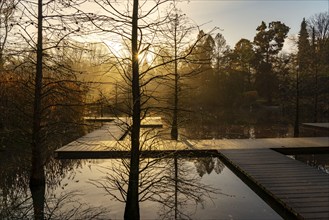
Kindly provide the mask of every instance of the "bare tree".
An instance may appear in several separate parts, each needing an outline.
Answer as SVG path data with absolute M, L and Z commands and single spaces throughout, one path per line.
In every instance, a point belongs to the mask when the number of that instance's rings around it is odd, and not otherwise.
M 147 114 L 147 108 L 143 108 L 148 99 L 145 88 L 149 84 L 153 77 L 148 77 L 147 74 L 152 68 L 148 68 L 146 71 L 140 72 L 140 56 L 148 50 L 154 39 L 155 31 L 167 18 L 163 18 L 155 17 L 155 21 L 151 18 L 157 11 L 159 6 L 169 2 L 169 0 L 163 0 L 151 2 L 134 0 L 131 4 L 128 2 L 126 6 L 117 4 L 118 3 L 107 1 L 94 1 L 104 10 L 105 15 L 99 15 L 97 20 L 93 23 L 99 30 L 116 34 L 123 38 L 123 42 L 127 42 L 131 57 L 127 66 L 122 63 L 117 67 L 123 71 L 124 80 L 131 86 L 132 113 L 131 111 L 132 123 L 130 128 L 131 140 L 131 155 L 129 167 L 129 182 L 128 186 L 125 213 L 124 215 L 125 219 L 139 219 L 138 189 L 139 183 L 140 155 L 140 138 L 141 136 L 140 131 L 141 119 Z M 114 26 L 112 25 L 104 26 L 104 24 L 108 24 L 107 21 L 116 22 Z M 127 10 L 124 12 L 118 8 L 125 6 Z
M 97 15 L 91 15 L 85 11 L 93 25 L 98 32 L 113 38 L 113 42 L 118 42 L 119 38 L 122 46 L 129 49 L 123 55 L 113 54 L 117 61 L 113 66 L 120 74 L 125 85 L 119 88 L 123 91 L 128 91 L 128 108 L 126 112 L 128 117 L 132 119 L 127 125 L 130 135 L 130 147 L 131 157 L 129 163 L 129 176 L 125 214 L 125 219 L 139 219 L 138 191 L 140 170 L 140 155 L 141 151 L 145 145 L 141 144 L 140 140 L 142 136 L 140 128 L 141 126 L 141 119 L 145 118 L 151 111 L 157 107 L 150 104 L 152 100 L 157 101 L 156 93 L 157 87 L 155 83 L 158 79 L 163 79 L 169 75 L 169 73 L 156 72 L 160 67 L 177 62 L 192 53 L 192 49 L 195 45 L 189 45 L 183 56 L 171 55 L 163 58 L 162 48 L 164 26 L 176 19 L 171 17 L 167 14 L 160 14 L 159 8 L 173 1 L 168 0 L 148 1 L 141 1 L 135 0 L 132 2 L 115 2 L 100 0 L 95 0 L 99 7 L 100 11 Z M 153 57 L 152 61 L 147 61 L 147 56 Z M 154 59 L 158 56 L 162 56 L 162 59 Z M 109 48 L 110 52 L 114 52 L 110 46 Z M 155 60 L 161 60 L 161 62 L 155 62 Z M 177 29 L 178 24 L 174 25 Z M 180 40 L 177 39 L 176 43 Z
M 62 93 L 64 89 L 77 92 L 81 92 L 79 86 L 75 87 L 73 80 L 63 79 L 66 77 L 60 78 L 60 74 L 67 72 L 67 67 L 63 63 L 59 64 L 59 59 L 54 57 L 56 50 L 60 50 L 65 39 L 79 32 L 79 26 L 77 26 L 77 19 L 81 19 L 79 11 L 75 11 L 68 13 L 68 11 L 62 12 L 58 8 L 67 8 L 79 3 L 77 1 L 63 2 L 37 0 L 39 1 L 20 1 L 16 5 L 19 17 L 16 27 L 16 34 L 20 36 L 23 41 L 17 43 L 21 45 L 21 48 L 15 48 L 21 51 L 17 58 L 25 61 L 19 65 L 24 66 L 24 62 L 34 64 L 28 69 L 24 69 L 28 73 L 32 73 L 29 77 L 34 77 L 33 83 L 30 79 L 27 82 L 27 91 L 32 92 L 30 101 L 32 102 L 31 111 L 27 111 L 27 116 L 31 116 L 31 134 L 31 167 L 29 184 L 34 204 L 34 219 L 44 219 L 44 205 L 45 185 L 46 181 L 44 167 L 47 157 L 46 151 L 49 146 L 49 137 L 51 126 L 58 124 L 58 120 L 52 121 L 48 119 L 54 119 L 54 112 L 59 113 L 55 107 L 68 105 L 68 103 L 59 103 L 67 97 Z M 57 77 L 55 73 L 58 73 Z
M 313 79 L 313 85 L 311 89 L 313 94 L 313 121 L 316 122 L 319 120 L 320 116 L 323 117 L 323 114 L 319 114 L 325 105 L 323 101 L 327 99 L 329 95 L 325 95 L 325 90 L 324 88 L 326 83 L 325 76 L 329 69 L 329 15 L 328 11 L 313 15 L 312 17 L 308 19 L 307 24 L 308 32 L 311 37 L 312 58 L 311 61 L 311 68 Z
M 165 39 L 164 44 L 168 43 L 167 44 L 169 51 L 169 53 L 172 53 L 173 67 L 167 67 L 170 74 L 169 77 L 173 77 L 173 103 L 172 113 L 171 132 L 171 140 L 178 140 L 179 132 L 178 134 L 179 122 L 178 117 L 180 107 L 179 102 L 181 86 L 181 81 L 190 74 L 191 76 L 194 71 L 191 71 L 187 73 L 182 72 L 182 63 L 186 62 L 189 56 L 192 52 L 194 50 L 194 46 L 191 44 L 189 39 L 192 32 L 197 30 L 197 26 L 192 24 L 188 20 L 186 16 L 175 7 L 174 8 L 173 12 L 169 15 L 171 20 L 168 28 L 162 32 L 163 36 L 161 36 Z M 173 50 L 172 52 L 169 50 Z
M 1 13 L 0 20 L 0 67 L 0 68 L 1 73 L 4 65 L 4 52 L 6 45 L 9 33 L 11 31 L 12 27 L 11 21 L 13 16 L 15 6 L 16 2 L 12 1 L 1 1 L 0 4 L 0 15 Z

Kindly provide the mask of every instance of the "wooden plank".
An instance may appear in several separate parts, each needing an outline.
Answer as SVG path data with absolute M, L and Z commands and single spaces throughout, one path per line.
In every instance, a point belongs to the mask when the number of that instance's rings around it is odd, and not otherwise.
M 329 202 L 329 201 L 328 197 L 311 197 L 307 198 L 302 198 L 304 199 L 296 198 L 291 198 L 288 200 L 292 203 L 294 203 L 298 205 L 299 204 L 307 203 L 308 204 L 312 204 L 310 205 L 320 202 Z
M 306 201 L 302 202 L 298 202 L 300 203 L 294 202 L 294 207 L 302 207 L 300 208 L 305 207 L 324 207 L 328 208 L 329 206 L 329 201 L 315 201 L 313 202 Z
M 322 219 L 327 220 L 329 219 L 329 215 L 325 213 L 321 212 L 310 212 L 308 213 L 303 213 L 304 219 L 310 219 L 315 220 L 315 219 L 317 220 Z
M 329 211 L 329 207 L 327 206 L 325 207 L 321 206 L 319 207 L 295 207 L 295 211 L 296 210 L 301 213 L 319 213 L 323 212 L 324 213 L 328 213 Z
M 293 178 L 289 179 L 285 179 L 284 182 L 279 182 L 275 180 L 278 178 L 273 177 L 271 178 L 262 179 L 258 179 L 256 180 L 263 182 L 261 183 L 265 185 L 268 184 L 273 184 L 271 185 L 277 184 L 275 185 L 280 184 L 298 184 L 302 181 L 301 180 L 297 180 Z M 328 183 L 327 179 L 320 179 L 321 183 L 325 184 Z M 314 184 L 314 182 L 313 181 L 309 181 L 305 180 L 302 182 L 310 184 Z M 320 183 L 319 180 L 316 180 L 316 181 Z
M 288 188 L 280 187 L 281 188 L 274 187 L 267 187 L 267 189 L 273 193 L 278 196 L 282 195 L 285 196 L 292 196 L 289 194 L 293 194 L 293 196 L 298 196 L 298 195 L 307 197 L 310 195 L 308 194 L 317 195 L 321 197 L 320 194 L 328 194 L 329 192 L 329 190 L 325 188 L 316 187 L 318 188 L 312 187 L 306 188 L 294 188 L 292 187 Z M 327 195 L 323 195 L 326 196 L 327 198 Z
M 305 219 L 311 219 L 315 220 L 313 219 L 322 220 L 328 220 L 329 218 L 329 214 L 317 213 L 304 213 L 303 216 Z
M 316 179 L 322 180 L 323 179 L 328 181 L 328 178 L 324 177 L 318 175 L 318 172 L 310 173 L 306 173 L 298 172 L 298 170 L 295 171 L 297 172 L 285 172 L 284 170 L 280 170 L 281 172 L 276 171 L 276 172 L 271 173 L 269 172 L 265 173 L 265 171 L 263 174 L 262 170 L 250 169 L 246 169 L 248 173 L 252 173 L 252 176 L 259 178 L 257 179 L 262 179 L 262 177 L 266 178 L 271 178 L 271 176 L 275 178 L 289 179 L 292 178 L 298 180 L 297 178 L 299 178 L 305 180 L 310 179 L 310 181 L 314 182 L 315 178 Z

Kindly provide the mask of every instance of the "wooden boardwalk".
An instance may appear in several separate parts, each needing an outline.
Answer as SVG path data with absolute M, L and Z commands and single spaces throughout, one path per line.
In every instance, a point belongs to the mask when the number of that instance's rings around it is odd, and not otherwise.
M 95 120 L 101 122 L 103 122 L 103 126 L 84 136 L 66 145 L 55 151 L 55 157 L 59 159 L 86 159 L 109 158 L 127 157 L 129 154 L 128 150 L 129 141 L 123 141 L 124 138 L 128 131 L 128 127 L 131 123 L 129 118 L 99 117 L 85 118 L 85 120 Z M 141 128 L 161 128 L 162 124 L 161 117 L 148 117 L 143 119 L 141 123 Z M 162 146 L 171 146 L 167 149 L 175 150 L 188 148 L 185 144 L 181 142 L 175 142 L 162 140 L 161 143 Z M 144 154 L 144 156 L 150 155 L 154 154 L 149 152 Z M 162 154 L 164 152 L 158 152 Z
M 187 156 L 196 156 L 195 152 L 203 154 L 209 154 L 216 155 L 222 158 L 226 165 L 232 170 L 279 213 L 282 216 L 287 219 L 329 219 L 329 175 L 303 163 L 292 159 L 282 154 L 292 153 L 297 151 L 306 153 L 315 151 L 329 153 L 329 137 L 307 137 L 303 138 L 281 138 L 247 139 L 203 140 L 188 140 L 180 141 L 160 140 L 156 141 L 157 148 L 150 148 L 142 152 L 142 157 L 164 157 L 172 155 L 184 157 Z M 57 158 L 62 159 L 111 158 L 129 157 L 130 155 L 125 145 L 129 147 L 129 141 L 120 141 L 127 131 L 127 120 L 114 120 L 104 124 L 104 126 L 97 130 L 59 149 L 55 153 Z M 161 119 L 154 119 L 144 122 L 145 127 L 156 127 L 161 123 Z
M 100 128 L 72 142 L 66 145 L 55 151 L 55 156 L 59 158 L 67 158 L 65 159 L 74 158 L 79 158 L 78 154 L 82 155 L 88 153 L 93 154 L 96 152 L 113 151 L 113 150 L 120 139 L 124 136 L 126 132 L 125 125 L 123 122 L 114 120 L 116 121 L 107 122 Z M 67 156 L 61 156 L 65 154 Z M 86 159 L 86 156 L 82 157 Z
M 235 149 L 225 149 L 219 151 L 225 162 L 236 174 L 247 181 L 251 187 L 261 192 L 267 200 L 270 198 L 270 203 L 275 203 L 278 212 L 286 218 L 307 219 L 329 219 L 329 175 L 312 167 L 308 166 L 301 162 L 291 159 L 284 155 L 269 149 L 245 149 L 241 150 Z

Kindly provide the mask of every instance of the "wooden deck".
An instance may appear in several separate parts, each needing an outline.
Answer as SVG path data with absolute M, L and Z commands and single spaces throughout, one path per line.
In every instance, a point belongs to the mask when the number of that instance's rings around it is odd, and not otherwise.
M 302 163 L 270 149 L 245 149 L 241 150 L 235 149 L 218 150 L 225 162 L 236 174 L 244 179 L 248 180 L 250 187 L 262 192 L 267 201 L 270 197 L 270 203 L 275 203 L 278 212 L 286 218 L 307 219 L 329 219 L 329 176 L 323 172 Z
M 150 148 L 142 152 L 142 157 L 164 157 L 173 155 L 182 157 L 189 156 L 196 156 L 195 152 L 203 154 L 214 154 L 222 158 L 226 165 L 232 170 L 256 192 L 262 197 L 282 216 L 287 219 L 329 219 L 329 175 L 298 161 L 292 159 L 282 154 L 292 153 L 296 151 L 305 153 L 315 151 L 329 153 L 329 137 L 307 137 L 305 138 L 282 138 L 248 139 L 204 140 L 186 140 L 178 142 L 167 140 L 162 140 L 156 141 L 157 148 Z M 125 128 L 127 121 L 119 120 L 115 120 L 105 124 L 99 129 L 61 148 L 56 151 L 56 157 L 60 159 L 81 159 L 114 158 L 129 157 L 129 141 L 120 141 L 122 136 L 127 132 Z M 145 126 L 159 124 L 157 119 L 145 122 Z
M 87 120 L 98 120 L 99 122 L 103 122 L 103 126 L 100 128 L 66 145 L 55 151 L 55 157 L 59 159 L 87 159 L 110 158 L 126 157 L 126 155 L 129 155 L 128 149 L 129 141 L 123 141 L 124 138 L 128 131 L 128 127 L 130 123 L 131 118 L 120 118 L 101 117 L 97 118 L 87 118 Z M 161 128 L 162 124 L 161 117 L 148 117 L 143 119 L 141 123 L 141 128 Z M 171 146 L 166 149 L 176 150 L 180 149 L 186 149 L 187 147 L 184 143 L 180 142 L 175 142 L 163 140 L 160 145 L 163 146 Z M 145 153 L 145 155 L 151 155 L 151 153 Z
M 126 131 L 124 123 L 118 120 L 115 120 L 111 122 L 106 122 L 102 127 L 76 140 L 70 143 L 55 151 L 56 156 L 62 159 L 62 155 L 68 154 L 69 156 L 73 154 L 69 152 L 75 152 L 76 155 L 82 152 L 87 152 L 91 153 L 93 152 L 112 151 L 115 147 L 119 140 L 125 135 Z M 77 158 L 76 156 L 73 158 Z

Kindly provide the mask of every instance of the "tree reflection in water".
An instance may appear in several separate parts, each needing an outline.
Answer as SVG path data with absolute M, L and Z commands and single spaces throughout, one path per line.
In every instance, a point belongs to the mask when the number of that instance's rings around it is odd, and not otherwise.
M 161 158 L 141 158 L 139 192 L 139 202 L 151 201 L 160 204 L 157 216 L 162 219 L 191 219 L 198 206 L 203 206 L 205 201 L 212 201 L 213 197 L 218 194 L 227 195 L 220 193 L 220 190 L 216 189 L 209 185 L 202 183 L 201 178 L 206 173 L 210 173 L 214 170 L 217 174 L 223 170 L 224 166 L 218 158 L 179 158 L 175 153 Z M 126 203 L 126 197 L 128 184 L 129 164 L 128 159 L 118 159 L 116 160 L 111 160 L 111 166 L 100 166 L 99 169 L 104 175 L 100 178 L 90 180 L 90 182 L 97 187 L 105 190 L 106 194 L 110 195 L 112 199 Z
M 307 164 L 310 166 L 318 168 L 320 170 L 321 170 L 326 173 L 329 174 L 329 154 L 303 154 L 299 155 L 295 155 L 293 156 L 295 159 Z
M 105 208 L 99 207 L 93 207 L 85 203 L 81 203 L 79 198 L 80 194 L 78 191 L 72 191 L 59 194 L 55 194 L 54 191 L 61 186 L 61 180 L 67 177 L 68 171 L 71 171 L 81 166 L 81 161 L 75 160 L 66 160 L 60 161 L 50 158 L 45 167 L 46 183 L 46 188 L 45 195 L 37 196 L 32 199 L 32 193 L 28 190 L 29 178 L 29 167 L 30 165 L 28 153 L 14 149 L 11 151 L 9 150 L 1 152 L 0 157 L 0 219 L 35 219 L 33 208 L 36 203 L 44 207 L 44 219 L 108 219 L 108 212 Z
M 215 195 L 220 194 L 220 190 L 212 187 L 212 186 L 202 183 L 201 178 L 206 171 L 209 175 L 216 166 L 216 170 L 222 170 L 224 166 L 220 166 L 222 165 L 218 158 L 193 158 L 185 159 L 174 157 L 169 159 L 165 159 L 163 162 L 169 165 L 164 172 L 166 177 L 165 179 L 158 184 L 157 191 L 152 199 L 162 204 L 163 208 L 159 210 L 159 215 L 164 219 L 191 219 L 198 205 L 204 207 L 204 201 L 211 201 Z M 205 170 L 206 167 L 212 169 Z M 194 162 L 195 168 L 193 165 Z
M 215 115 L 199 113 L 200 114 L 191 113 L 190 117 L 194 119 L 185 122 L 183 132 L 186 137 L 194 139 L 220 139 L 224 138 L 229 139 L 242 139 L 249 138 L 253 139 L 258 138 L 293 137 L 293 126 L 276 114 L 273 115 L 263 109 L 264 110 L 259 109 L 256 111 L 247 113 L 245 112 L 230 112 L 230 117 L 228 118 L 224 115 Z

